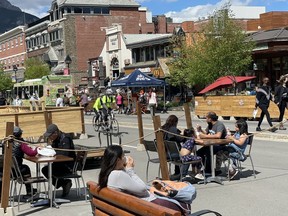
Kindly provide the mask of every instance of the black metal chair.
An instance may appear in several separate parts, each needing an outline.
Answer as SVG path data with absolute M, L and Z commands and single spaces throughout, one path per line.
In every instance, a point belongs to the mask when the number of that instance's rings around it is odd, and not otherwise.
M 17 192 L 16 187 L 18 182 L 19 185 L 20 183 L 20 187 L 17 197 L 18 195 L 18 211 L 20 211 L 20 207 L 21 191 L 23 184 L 27 184 L 42 183 L 44 184 L 45 194 L 47 194 L 46 185 L 45 183 L 49 181 L 48 180 L 42 176 L 34 177 L 23 178 L 18 162 L 14 155 L 12 158 L 12 167 L 11 171 L 12 179 L 12 184 L 14 183 L 13 196 L 15 196 Z M 31 202 L 33 202 L 33 188 L 31 185 Z M 13 200 L 13 207 L 14 205 L 14 198 Z M 11 190 L 12 192 L 12 186 L 11 184 Z M 9 193 L 11 194 L 11 192 Z
M 146 170 L 146 182 L 148 182 L 149 163 L 151 162 L 152 163 L 159 164 L 158 175 L 159 178 L 160 174 L 160 162 L 157 151 L 157 147 L 155 141 L 152 141 L 144 140 L 144 145 L 147 155 L 148 158 Z M 154 157 L 152 158 L 153 151 L 155 153 L 157 153 L 157 157 L 156 158 Z
M 180 168 L 180 179 L 182 179 L 182 171 L 181 167 L 184 165 L 197 164 L 201 164 L 203 168 L 204 167 L 201 159 L 197 160 L 190 161 L 186 162 L 182 161 L 180 155 L 180 150 L 178 147 L 178 146 L 177 142 L 173 141 L 169 141 L 165 140 L 164 143 L 168 153 L 169 159 L 170 157 L 169 162 L 170 164 L 174 164 L 175 166 L 179 166 Z M 205 181 L 205 169 L 203 169 L 204 183 Z
M 62 175 L 53 175 L 56 179 L 55 185 L 57 185 L 59 179 L 74 179 L 75 181 L 77 191 L 77 195 L 80 196 L 80 180 L 81 178 L 84 189 L 85 199 L 87 202 L 87 194 L 86 185 L 82 173 L 83 175 L 83 172 L 87 157 L 87 151 L 77 151 L 76 156 L 76 157 L 73 168 L 71 173 L 66 173 Z M 56 197 L 56 187 L 54 187 L 54 201 Z
M 253 133 L 248 133 L 248 141 L 247 146 L 245 152 L 245 154 L 244 154 L 246 158 L 244 161 L 242 160 L 240 160 L 236 158 L 234 158 L 237 162 L 237 167 L 240 172 L 241 175 L 242 169 L 242 161 L 243 163 L 248 157 L 250 160 L 253 171 L 253 175 L 255 179 L 256 177 L 255 170 L 253 162 L 251 153 L 252 149 L 252 146 L 254 135 Z M 229 154 L 228 161 L 228 169 L 230 165 L 230 160 L 231 156 Z M 230 176 L 228 171 L 228 179 L 230 182 Z

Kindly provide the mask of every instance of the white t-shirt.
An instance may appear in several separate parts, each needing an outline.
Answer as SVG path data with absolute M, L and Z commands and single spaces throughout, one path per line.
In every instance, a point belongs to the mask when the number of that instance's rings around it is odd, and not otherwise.
M 58 99 L 57 97 L 56 103 L 56 107 L 63 107 L 63 98 L 59 97 Z
M 156 104 L 157 106 L 157 102 L 156 93 L 154 92 L 152 92 L 149 99 L 149 104 Z

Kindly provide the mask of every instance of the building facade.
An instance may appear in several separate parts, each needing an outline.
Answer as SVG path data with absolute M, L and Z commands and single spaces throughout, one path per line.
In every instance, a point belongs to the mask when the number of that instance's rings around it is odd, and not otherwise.
M 2 66 L 5 73 L 9 76 L 11 76 L 11 78 L 14 82 L 18 82 L 22 80 L 23 80 L 24 74 L 24 62 L 27 57 L 26 53 L 25 34 L 25 26 L 18 26 L 18 27 L 11 29 L 11 30 L 0 35 L 0 63 Z

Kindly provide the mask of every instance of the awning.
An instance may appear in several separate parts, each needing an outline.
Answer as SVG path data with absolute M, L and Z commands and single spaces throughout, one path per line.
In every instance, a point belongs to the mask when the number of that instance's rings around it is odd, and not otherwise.
M 65 63 L 59 63 L 56 67 L 52 68 L 52 72 L 56 73 L 55 74 L 59 73 L 63 73 L 65 67 Z
M 58 62 L 58 58 L 54 49 L 55 48 L 50 47 L 49 51 L 46 53 L 48 55 L 48 59 L 46 55 L 45 59 L 50 61 L 51 62 Z
M 171 76 L 170 75 L 169 68 L 167 64 L 170 60 L 172 58 L 158 58 L 158 61 L 161 68 L 163 72 L 165 77 Z

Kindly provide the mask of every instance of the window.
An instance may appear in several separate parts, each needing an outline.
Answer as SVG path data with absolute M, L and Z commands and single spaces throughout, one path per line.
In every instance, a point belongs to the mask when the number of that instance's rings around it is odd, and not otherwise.
M 102 8 L 102 14 L 109 14 L 110 13 L 109 8 Z
M 0 44 L 0 52 L 2 52 L 2 44 Z
M 18 38 L 16 38 L 15 41 L 15 45 L 17 48 L 18 44 Z
M 22 45 L 23 39 L 20 35 L 20 39 L 19 37 L 20 41 L 20 45 Z
M 72 9 L 71 11 L 71 7 L 67 7 L 67 9 L 66 7 L 67 13 L 71 13 Z
M 101 14 L 101 8 L 99 7 L 94 7 L 94 14 Z
M 81 7 L 74 7 L 74 13 L 82 13 L 82 11 L 83 11 Z
M 14 48 L 14 42 L 12 38 L 11 43 L 11 48 Z
M 90 7 L 83 7 L 83 13 L 90 14 Z

